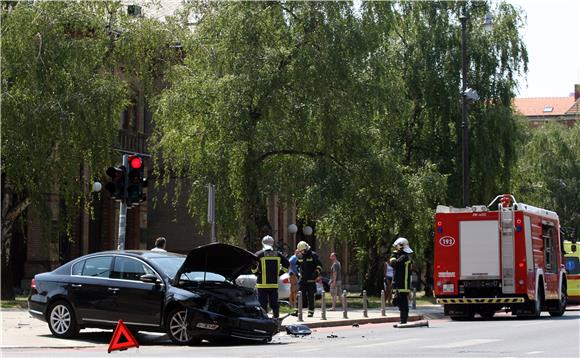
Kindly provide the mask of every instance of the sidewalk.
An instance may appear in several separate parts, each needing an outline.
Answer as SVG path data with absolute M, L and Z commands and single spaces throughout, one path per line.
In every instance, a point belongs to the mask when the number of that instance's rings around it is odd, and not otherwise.
M 321 310 L 317 307 L 315 311 L 314 317 L 307 317 L 307 310 L 303 309 L 303 322 L 299 322 L 297 316 L 290 316 L 284 319 L 282 323 L 282 327 L 295 324 L 301 324 L 313 328 L 343 326 L 351 326 L 355 324 L 383 323 L 388 322 L 399 322 L 399 312 L 397 307 L 387 307 L 385 311 L 385 316 L 382 316 L 380 309 L 368 309 L 368 317 L 364 317 L 362 309 L 349 309 L 347 318 L 343 318 L 343 311 L 326 311 L 326 320 L 321 319 Z M 415 310 L 411 309 L 409 313 L 409 321 L 414 321 L 426 319 L 433 319 L 443 317 L 443 307 L 436 305 L 429 305 L 425 306 L 418 306 Z

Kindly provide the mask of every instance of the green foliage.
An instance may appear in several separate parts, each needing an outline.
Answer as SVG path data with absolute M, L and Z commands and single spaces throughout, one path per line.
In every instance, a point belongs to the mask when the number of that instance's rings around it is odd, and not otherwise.
M 43 205 L 46 201 L 45 193 L 57 193 L 66 205 L 70 218 L 75 216 L 81 197 L 89 195 L 92 181 L 103 176 L 105 168 L 118 160 L 118 154 L 113 152 L 117 141 L 121 112 L 138 92 L 143 92 L 146 98 L 154 96 L 160 89 L 155 84 L 167 68 L 178 60 L 180 53 L 170 46 L 175 44 L 180 28 L 174 22 L 162 23 L 156 20 L 130 17 L 125 14 L 127 8 L 117 1 L 75 1 L 71 2 L 20 2 L 2 7 L 2 173 L 13 193 L 33 199 L 33 203 Z M 88 169 L 90 176 L 81 176 L 82 168 Z
M 102 168 L 110 162 L 110 151 L 117 134 L 119 116 L 127 97 L 126 86 L 112 73 L 113 65 L 109 60 L 109 37 L 105 27 L 106 8 L 101 3 L 57 2 L 42 2 L 31 4 L 21 2 L 11 9 L 2 12 L 2 173 L 9 179 L 11 191 L 30 197 L 38 203 L 43 201 L 43 194 L 53 191 L 58 192 L 66 203 L 74 207 L 80 195 L 88 189 L 87 183 L 79 181 L 80 167 Z
M 557 212 L 560 218 L 561 226 L 576 228 L 576 233 L 580 232 L 580 126 L 577 122 L 571 129 L 555 123 L 545 125 L 527 133 L 527 142 L 521 149 L 522 155 L 517 164 L 517 174 L 514 179 L 514 195 L 518 201 L 545 208 Z
M 527 71 L 527 54 L 519 34 L 522 21 L 514 7 L 501 3 L 492 9 L 497 27 L 491 34 L 485 34 L 481 25 L 489 5 L 478 2 L 363 2 L 359 8 L 347 2 L 305 2 L 249 3 L 207 2 L 190 4 L 183 16 L 199 19 L 187 47 L 184 63 L 173 68 L 167 80 L 172 86 L 162 94 L 157 106 L 156 149 L 166 158 L 158 172 L 188 178 L 191 214 L 203 218 L 206 210 L 206 185 L 210 182 L 217 184 L 219 236 L 254 238 L 263 223 L 264 204 L 268 195 L 276 193 L 284 201 L 297 201 L 301 218 L 317 221 L 317 237 L 335 239 L 357 247 L 362 272 L 380 271 L 378 264 L 395 235 L 408 236 L 417 253 L 417 268 L 424 269 L 429 263 L 433 209 L 439 203 L 459 203 L 460 194 L 460 102 L 461 34 L 458 17 L 463 6 L 469 13 L 470 75 L 469 86 L 477 89 L 482 99 L 470 111 L 472 154 L 473 202 L 484 202 L 509 185 L 515 154 L 517 125 L 510 109 L 516 74 Z

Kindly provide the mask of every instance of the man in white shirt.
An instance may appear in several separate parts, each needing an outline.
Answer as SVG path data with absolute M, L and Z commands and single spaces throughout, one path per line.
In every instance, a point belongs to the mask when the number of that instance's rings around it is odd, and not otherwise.
M 151 249 L 151 251 L 162 252 L 166 252 L 165 248 L 166 246 L 166 239 L 163 237 L 158 237 L 155 242 L 155 247 Z

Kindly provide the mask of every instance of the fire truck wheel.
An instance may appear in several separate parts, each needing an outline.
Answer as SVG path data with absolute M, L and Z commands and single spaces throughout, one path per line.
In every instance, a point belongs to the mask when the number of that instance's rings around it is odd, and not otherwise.
M 566 309 L 567 301 L 567 290 L 565 284 L 562 288 L 562 292 L 561 299 L 557 302 L 558 310 L 556 311 L 550 311 L 549 314 L 553 317 L 558 317 L 563 315 Z
M 533 310 L 532 317 L 535 318 L 539 318 L 541 315 L 542 309 L 542 305 L 544 298 L 543 288 L 539 288 L 541 289 L 536 290 L 536 295 L 535 299 L 533 303 Z M 543 282 L 541 279 L 540 282 L 539 287 L 543 287 Z

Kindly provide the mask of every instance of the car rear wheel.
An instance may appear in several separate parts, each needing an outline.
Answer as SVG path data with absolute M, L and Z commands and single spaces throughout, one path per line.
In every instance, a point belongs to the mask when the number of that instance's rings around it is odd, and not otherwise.
M 79 330 L 72 307 L 66 301 L 56 301 L 50 308 L 48 314 L 48 323 L 51 333 L 58 338 L 73 338 L 78 334 Z
M 175 344 L 182 345 L 187 345 L 200 342 L 201 341 L 192 334 L 188 324 L 187 317 L 187 311 L 183 308 L 179 307 L 172 310 L 169 314 L 167 318 L 166 330 L 169 337 Z

